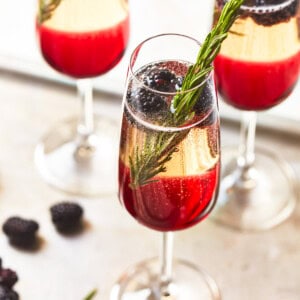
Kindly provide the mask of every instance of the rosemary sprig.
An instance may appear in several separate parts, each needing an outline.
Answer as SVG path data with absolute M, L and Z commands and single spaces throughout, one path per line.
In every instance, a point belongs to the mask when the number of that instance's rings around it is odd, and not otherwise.
M 54 11 L 60 3 L 63 0 L 48 0 L 50 1 L 44 0 L 39 0 L 39 12 L 38 19 L 40 24 L 49 19 L 52 15 Z
M 232 0 L 227 2 L 223 9 L 221 14 L 217 23 L 210 33 L 209 33 L 199 51 L 195 64 L 189 69 L 182 86 L 182 91 L 188 90 L 202 83 L 213 68 L 212 63 L 221 48 L 222 43 L 226 38 L 229 30 L 236 18 L 240 7 L 244 0 Z M 197 89 L 196 91 L 189 93 L 175 95 L 173 102 L 173 107 L 175 110 L 175 116 L 179 122 L 184 121 L 185 118 L 189 116 L 198 98 L 202 91 L 202 89 Z
M 129 159 L 131 180 L 131 188 L 135 188 L 139 186 L 147 184 L 154 181 L 153 177 L 158 174 L 166 171 L 165 165 L 172 157 L 173 153 L 178 150 L 177 146 L 185 137 L 190 130 L 184 130 L 178 133 L 174 133 L 162 132 L 158 134 L 147 133 L 142 151 L 137 146 L 133 154 Z M 230 0 L 225 4 L 217 24 L 207 36 L 198 53 L 196 63 L 189 68 L 182 85 L 181 91 L 187 91 L 201 84 L 205 80 L 212 69 L 212 62 L 220 50 L 222 42 L 226 39 L 229 30 L 236 18 L 240 7 L 244 0 Z M 203 90 L 204 84 L 188 93 L 178 93 L 174 98 L 172 104 L 173 114 L 171 120 L 166 121 L 166 125 L 178 126 L 182 125 L 187 121 L 193 118 L 194 114 L 193 109 Z
M 136 148 L 133 155 L 129 157 L 131 180 L 130 184 L 131 188 L 135 188 L 138 186 L 147 184 L 154 181 L 152 178 L 156 175 L 162 172 L 165 172 L 166 170 L 165 164 L 172 158 L 172 154 L 177 151 L 177 145 L 183 140 L 187 133 L 187 129 L 179 133 L 174 133 L 162 132 L 158 135 L 149 133 L 146 136 L 143 150 L 141 152 L 138 146 Z
M 97 290 L 95 289 L 91 291 L 83 300 L 92 300 L 95 296 L 97 294 Z

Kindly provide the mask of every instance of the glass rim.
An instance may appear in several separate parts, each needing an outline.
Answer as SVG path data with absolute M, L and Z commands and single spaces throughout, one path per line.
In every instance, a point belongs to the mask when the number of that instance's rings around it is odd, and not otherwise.
M 147 85 L 135 75 L 135 72 L 133 71 L 133 67 L 136 57 L 136 53 L 138 53 L 140 48 L 147 42 L 154 39 L 165 36 L 175 36 L 190 39 L 188 40 L 194 41 L 197 45 L 198 43 L 199 49 L 200 49 L 202 45 L 198 40 L 190 36 L 184 34 L 174 33 L 164 33 L 160 34 L 154 35 L 145 39 L 136 46 L 133 50 L 130 56 L 129 65 L 129 72 L 131 77 L 135 80 L 140 83 L 142 87 L 152 92 L 160 94 L 166 96 L 172 96 L 185 94 L 191 92 L 205 84 L 213 75 L 213 70 L 210 71 L 206 76 L 205 80 L 204 80 L 200 83 L 194 87 L 183 91 L 179 90 L 175 92 L 166 92 L 157 90 L 152 88 Z
M 146 128 L 155 131 L 159 131 L 171 133 L 179 132 L 192 129 L 193 128 L 200 124 L 208 118 L 214 111 L 218 113 L 218 106 L 215 102 L 212 106 L 211 109 L 206 112 L 202 117 L 190 123 L 185 124 L 178 126 L 167 125 L 159 124 L 152 123 L 146 120 L 145 120 L 139 116 L 134 112 L 133 111 L 127 101 L 126 100 L 124 104 L 129 114 L 140 124 Z

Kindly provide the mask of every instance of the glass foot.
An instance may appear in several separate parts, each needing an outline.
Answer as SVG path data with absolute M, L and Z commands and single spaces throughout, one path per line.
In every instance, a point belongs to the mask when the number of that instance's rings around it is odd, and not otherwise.
M 295 175 L 291 167 L 273 153 L 263 149 L 256 149 L 254 166 L 243 172 L 237 167 L 236 159 L 237 157 L 237 150 L 230 148 L 225 148 L 222 152 L 222 164 L 223 168 L 221 176 L 220 190 L 217 204 L 211 216 L 211 219 L 236 229 L 248 231 L 256 231 L 269 229 L 283 222 L 290 216 L 294 209 L 296 201 L 296 180 Z
M 45 181 L 51 185 L 67 193 L 83 196 L 95 196 L 108 194 L 117 192 L 117 164 L 119 135 L 118 126 L 114 120 L 104 117 L 99 119 L 95 118 L 95 134 L 88 137 L 85 142 L 87 146 L 77 147 L 83 143 L 78 140 L 77 129 L 77 120 L 73 119 L 60 124 L 45 136 L 37 146 L 35 152 L 35 162 L 37 167 Z
M 173 265 L 173 276 L 172 281 L 167 285 L 162 287 L 159 280 L 160 266 L 158 259 L 151 259 L 142 262 L 135 266 L 129 269 L 123 274 L 118 282 L 114 286 L 111 293 L 110 300 L 193 300 L 220 300 L 221 298 L 219 290 L 214 280 L 201 270 L 192 264 L 183 260 L 174 260 Z

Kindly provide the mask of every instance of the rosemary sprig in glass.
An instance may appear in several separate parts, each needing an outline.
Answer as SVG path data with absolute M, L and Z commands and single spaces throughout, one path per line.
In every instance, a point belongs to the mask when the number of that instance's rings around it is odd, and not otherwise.
M 199 51 L 195 64 L 190 67 L 184 79 L 181 90 L 174 98 L 172 104 L 172 109 L 174 112 L 164 125 L 168 126 L 179 126 L 184 124 L 193 118 L 194 114 L 193 109 L 202 92 L 204 87 L 203 83 L 213 68 L 212 63 L 217 54 L 219 53 L 222 43 L 226 38 L 229 30 L 238 15 L 239 9 L 244 0 L 231 0 L 226 3 L 223 9 L 217 24 L 207 36 Z M 172 158 L 172 154 L 177 151 L 177 146 L 184 138 L 188 133 L 188 128 L 178 133 L 162 132 L 158 134 L 147 133 L 145 139 L 144 146 L 142 150 L 137 146 L 129 159 L 131 180 L 130 188 L 135 188 L 139 186 L 147 184 L 154 181 L 153 177 L 162 172 L 166 171 L 166 163 Z M 200 85 L 198 88 L 186 93 L 182 93 L 182 91 L 187 91 Z
M 38 19 L 39 23 L 42 23 L 50 18 L 51 18 L 52 15 L 54 11 L 60 3 L 63 0 L 39 0 L 39 10 Z

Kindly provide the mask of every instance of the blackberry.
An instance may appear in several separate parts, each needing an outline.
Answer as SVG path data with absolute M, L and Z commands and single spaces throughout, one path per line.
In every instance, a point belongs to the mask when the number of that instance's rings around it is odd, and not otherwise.
M 195 113 L 198 115 L 200 115 L 209 111 L 211 108 L 214 102 L 212 98 L 210 86 L 209 88 L 208 83 L 205 83 L 205 86 L 204 86 L 200 96 L 194 107 Z
M 128 102 L 132 105 L 134 109 L 145 114 L 160 114 L 168 109 L 168 106 L 165 100 L 165 98 L 160 96 L 156 94 L 151 91 L 144 88 L 137 88 L 139 89 L 133 90 L 128 92 L 127 96 L 128 97 Z
M 175 83 L 175 87 L 176 91 L 180 90 L 182 86 L 184 78 L 183 76 L 179 76 L 179 78 L 178 76 L 174 82 Z
M 176 74 L 169 70 L 156 66 L 150 66 L 152 68 L 144 69 L 137 74 L 137 77 L 141 78 L 145 86 L 140 88 L 140 86 L 136 87 L 133 85 L 128 89 L 127 94 L 127 100 L 129 104 L 133 107 L 133 110 L 140 112 L 146 115 L 147 117 L 164 118 L 165 114 L 168 112 L 170 99 L 168 99 L 168 95 L 161 94 L 158 92 L 167 93 L 174 93 L 180 89 L 182 85 L 183 80 L 183 76 L 176 76 Z M 131 121 L 131 118 L 128 119 Z
M 276 10 L 268 9 L 268 6 L 277 5 L 281 3 L 277 0 L 245 0 L 243 4 L 245 6 L 247 6 L 251 9 L 245 10 L 240 10 L 241 18 L 251 17 L 258 25 L 269 26 L 283 22 L 287 21 L 292 17 L 296 15 L 299 3 L 299 1 L 297 0 L 292 1 L 291 3 L 282 9 Z M 228 0 L 217 0 L 218 6 L 222 8 Z M 262 9 L 256 11 L 252 8 L 255 6 L 261 6 Z M 263 9 L 266 10 L 264 13 L 261 13 Z
M 39 227 L 38 223 L 33 220 L 27 220 L 20 217 L 14 216 L 16 217 L 11 217 L 7 219 L 7 220 L 3 225 L 3 231 L 8 237 L 11 243 L 18 246 L 25 246 L 23 247 L 31 246 L 35 243 L 36 239 L 36 231 L 37 233 Z
M 77 229 L 81 227 L 82 223 L 82 219 L 83 211 L 82 207 L 79 204 L 71 202 L 62 202 L 52 206 L 50 209 L 52 221 L 56 227 L 58 231 L 65 232 L 72 231 Z
M 18 293 L 13 290 L 9 288 L 4 285 L 0 284 L 0 300 L 19 300 L 19 296 Z
M 17 273 L 10 269 L 1 269 L 0 272 L 0 285 L 6 286 L 7 288 L 11 289 L 16 282 L 18 281 L 18 278 Z
M 196 115 L 203 116 L 211 111 L 211 112 L 206 118 L 200 125 L 202 127 L 212 125 L 216 120 L 217 115 L 215 111 L 212 110 L 213 105 L 215 105 L 214 101 L 212 98 L 211 90 L 207 83 L 206 83 L 199 98 L 194 107 L 194 112 L 195 110 Z
M 266 13 L 261 13 L 258 11 L 251 11 L 251 9 L 248 11 L 243 12 L 243 17 L 247 17 L 248 16 L 252 18 L 257 24 L 265 26 L 270 26 L 283 22 L 287 22 L 291 17 L 296 16 L 298 4 L 299 6 L 298 0 L 295 0 L 285 7 L 276 11 L 271 10 L 264 12 Z M 278 0 L 246 0 L 243 4 L 247 6 L 248 4 L 251 8 L 251 6 L 256 5 L 262 5 L 262 7 L 270 5 L 279 5 Z
M 18 300 L 19 298 L 18 294 L 12 289 L 15 283 L 17 282 L 18 278 L 17 273 L 10 269 L 4 269 L 2 266 L 2 261 L 0 257 L 0 300 Z
M 145 85 L 149 86 L 149 87 L 158 91 L 165 92 L 173 92 L 177 90 L 175 90 L 176 78 L 175 74 L 174 74 L 167 70 L 155 70 L 157 71 L 152 71 L 149 75 L 145 77 L 144 81 Z

